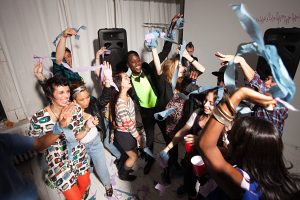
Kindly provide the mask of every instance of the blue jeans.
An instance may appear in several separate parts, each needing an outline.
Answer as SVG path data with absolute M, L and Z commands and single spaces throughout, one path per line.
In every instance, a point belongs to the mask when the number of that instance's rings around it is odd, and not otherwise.
M 104 143 L 105 149 L 106 147 L 115 158 L 116 156 L 116 159 L 120 159 L 121 155 L 120 151 L 119 151 L 113 143 L 109 141 L 110 139 L 109 132 L 110 134 L 109 123 L 106 118 L 105 120 L 104 118 L 104 121 L 106 129 L 106 137 L 104 139 Z
M 108 169 L 106 165 L 104 147 L 99 135 L 97 135 L 95 139 L 89 143 L 85 144 L 86 149 L 89 156 L 92 160 L 94 164 L 94 167 L 97 173 L 100 178 L 100 180 L 104 186 L 108 186 L 111 184 L 110 177 Z

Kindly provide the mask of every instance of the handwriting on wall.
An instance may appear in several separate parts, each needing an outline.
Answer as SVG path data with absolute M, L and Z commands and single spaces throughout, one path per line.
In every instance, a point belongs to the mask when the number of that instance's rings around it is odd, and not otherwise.
M 276 13 L 269 12 L 269 13 L 263 16 L 255 17 L 256 21 L 261 24 L 268 23 L 274 23 L 287 25 L 288 24 L 292 24 L 300 21 L 300 13 L 283 14 L 279 12 L 274 12 Z

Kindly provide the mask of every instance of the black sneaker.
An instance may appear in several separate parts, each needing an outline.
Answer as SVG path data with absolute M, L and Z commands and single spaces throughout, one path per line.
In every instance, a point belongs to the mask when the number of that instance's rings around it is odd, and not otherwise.
M 179 196 L 181 196 L 187 193 L 187 191 L 186 191 L 184 186 L 182 185 L 178 187 L 176 191 L 176 194 Z
M 147 162 L 144 168 L 144 172 L 145 176 L 147 173 L 148 175 L 150 171 L 153 164 L 154 164 L 155 160 L 151 157 L 152 158 L 149 157 Z
M 164 169 L 164 170 L 161 175 L 162 180 L 164 184 L 169 184 L 167 185 L 171 184 L 170 174 L 169 174 L 167 170 Z

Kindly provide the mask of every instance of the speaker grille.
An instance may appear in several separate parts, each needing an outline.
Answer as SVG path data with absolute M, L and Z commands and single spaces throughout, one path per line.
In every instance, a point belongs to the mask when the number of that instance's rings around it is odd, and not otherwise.
M 127 37 L 126 30 L 122 28 L 114 28 L 112 29 L 100 29 L 98 30 L 98 34 L 99 46 L 102 47 L 104 46 L 107 49 L 111 51 L 111 54 L 105 56 L 103 61 L 107 61 L 111 63 L 113 71 L 115 72 L 120 71 L 124 71 L 125 67 L 126 69 L 126 65 L 124 62 L 124 58 L 126 55 L 128 51 L 127 44 Z

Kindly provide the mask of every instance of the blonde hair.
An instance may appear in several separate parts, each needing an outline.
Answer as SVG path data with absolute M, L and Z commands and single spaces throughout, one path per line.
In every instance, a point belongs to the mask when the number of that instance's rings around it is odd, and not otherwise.
M 162 67 L 163 72 L 165 75 L 169 83 L 173 82 L 172 81 L 172 77 L 174 73 L 177 66 L 176 65 L 176 61 L 178 61 L 178 59 L 174 58 L 170 58 L 172 59 L 169 59 L 163 62 Z
M 175 70 L 178 64 L 178 62 L 176 66 L 176 61 L 180 62 L 179 61 L 177 58 L 172 58 L 163 62 L 162 67 L 163 73 L 164 73 L 166 77 L 168 82 L 171 84 L 172 82 L 172 78 L 175 72 Z M 176 83 L 177 81 L 175 88 L 179 91 L 181 91 L 183 89 L 182 86 L 182 82 L 184 78 L 185 77 L 178 77 Z

